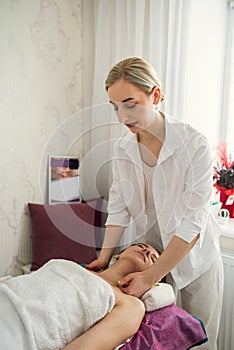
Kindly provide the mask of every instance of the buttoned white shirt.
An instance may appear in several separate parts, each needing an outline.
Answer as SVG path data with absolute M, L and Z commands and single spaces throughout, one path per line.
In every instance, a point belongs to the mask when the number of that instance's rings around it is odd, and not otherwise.
M 210 199 L 212 192 L 212 157 L 207 141 L 201 133 L 188 124 L 179 121 L 169 115 L 165 115 L 165 139 L 159 155 L 158 161 L 154 171 L 152 187 L 155 207 L 164 250 L 175 235 L 188 242 L 192 241 L 199 232 L 200 238 L 191 250 L 171 272 L 174 279 L 179 289 L 183 288 L 208 269 L 217 257 L 220 251 L 218 238 L 220 229 L 210 211 Z M 142 163 L 136 134 L 127 131 L 115 144 L 113 155 L 113 181 L 110 191 L 109 197 L 107 225 L 117 225 L 129 228 L 126 233 L 133 242 L 146 234 L 147 219 L 145 212 L 145 190 Z

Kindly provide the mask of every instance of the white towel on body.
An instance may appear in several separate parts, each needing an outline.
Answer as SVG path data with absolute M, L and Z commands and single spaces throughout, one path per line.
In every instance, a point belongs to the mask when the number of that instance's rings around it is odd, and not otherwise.
M 0 349 L 3 350 L 15 349 L 20 350 L 56 350 L 60 349 L 75 338 L 83 333 L 107 314 L 114 307 L 115 301 L 115 297 L 112 289 L 110 285 L 102 279 L 81 267 L 77 264 L 73 262 L 65 260 L 51 260 L 40 269 L 29 275 L 24 275 L 9 279 L 0 283 Z

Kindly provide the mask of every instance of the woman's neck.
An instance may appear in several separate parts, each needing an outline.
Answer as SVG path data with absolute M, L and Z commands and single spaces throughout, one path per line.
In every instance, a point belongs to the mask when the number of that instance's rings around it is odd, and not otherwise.
M 116 261 L 115 263 L 105 270 L 101 272 L 98 273 L 98 276 L 102 278 L 112 285 L 117 286 L 117 280 L 119 280 L 121 279 L 130 273 L 135 272 L 135 268 L 134 267 L 130 262 L 127 264 L 120 261 Z
M 151 167 L 156 165 L 158 160 L 161 149 L 162 148 L 165 137 L 165 117 L 161 114 L 158 111 L 157 114 L 153 123 L 151 123 L 150 127 L 151 131 L 150 132 L 146 129 L 147 130 L 142 130 L 138 135 L 138 139 L 139 149 L 142 161 Z
M 162 144 L 164 142 L 165 136 L 165 117 L 163 113 L 159 111 L 155 111 L 155 117 L 153 121 L 146 129 L 141 131 L 138 135 L 138 142 L 141 143 L 145 144 L 149 143 L 150 144 L 155 141 Z

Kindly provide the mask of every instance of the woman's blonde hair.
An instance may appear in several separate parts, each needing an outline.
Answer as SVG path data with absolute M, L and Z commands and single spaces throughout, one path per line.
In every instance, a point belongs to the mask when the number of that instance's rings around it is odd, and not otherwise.
M 155 86 L 159 87 L 161 90 L 161 84 L 158 78 L 157 74 L 152 66 L 148 62 L 141 58 L 137 57 L 131 57 L 121 61 L 112 67 L 106 79 L 105 84 L 105 88 L 108 92 L 109 87 L 115 83 L 118 79 L 123 79 L 135 85 L 145 93 L 150 95 Z M 161 92 L 161 102 L 165 101 L 165 95 Z

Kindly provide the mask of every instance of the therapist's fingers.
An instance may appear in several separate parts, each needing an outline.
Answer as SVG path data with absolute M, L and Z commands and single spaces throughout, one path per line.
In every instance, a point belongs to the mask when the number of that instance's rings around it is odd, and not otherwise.
M 99 271 L 105 268 L 106 266 L 104 265 L 106 265 L 104 261 L 102 260 L 96 259 L 98 260 L 95 260 L 85 266 L 86 269 L 94 271 Z
M 139 292 L 137 286 L 137 274 L 135 273 L 131 274 L 130 274 L 124 277 L 119 284 L 119 288 L 126 294 L 134 296 L 139 297 Z
M 120 289 L 125 288 L 127 288 L 131 282 L 133 280 L 131 279 L 135 277 L 130 275 L 132 274 L 130 274 L 125 277 L 116 281 L 116 282 Z
M 130 295 L 135 296 L 139 298 L 151 287 L 147 282 L 145 278 L 144 273 L 140 272 L 135 272 L 137 273 L 132 273 L 126 276 L 118 283 L 119 287 L 123 292 Z

